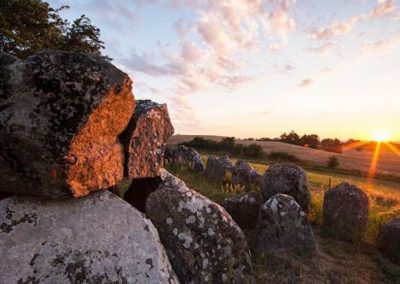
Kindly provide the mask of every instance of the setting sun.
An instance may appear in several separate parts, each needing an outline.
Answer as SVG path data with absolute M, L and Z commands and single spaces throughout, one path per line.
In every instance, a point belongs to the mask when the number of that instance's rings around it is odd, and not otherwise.
M 389 133 L 383 130 L 378 130 L 372 133 L 372 139 L 377 142 L 384 142 L 389 140 L 390 138 L 390 137 Z

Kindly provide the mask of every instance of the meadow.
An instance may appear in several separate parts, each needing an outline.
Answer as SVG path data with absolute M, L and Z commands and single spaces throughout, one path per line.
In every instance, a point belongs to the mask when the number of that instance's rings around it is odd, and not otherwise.
M 400 276 L 400 267 L 391 263 L 378 253 L 376 247 L 376 241 L 380 226 L 387 221 L 400 214 L 400 182 L 382 179 L 369 180 L 364 177 L 347 174 L 323 171 L 307 170 L 307 176 L 312 197 L 308 218 L 316 233 L 319 246 L 316 254 L 312 256 L 302 256 L 283 253 L 276 254 L 272 253 L 261 258 L 254 260 L 255 274 L 257 282 L 290 283 L 298 282 L 307 283 L 315 283 L 316 279 L 320 283 L 350 283 L 356 281 L 356 283 L 398 283 Z M 358 244 L 350 244 L 329 239 L 321 229 L 323 200 L 324 192 L 329 188 L 342 182 L 348 182 L 356 185 L 366 192 L 369 198 L 369 214 L 367 228 L 363 242 Z M 241 193 L 241 188 L 227 189 L 218 184 L 214 183 L 186 168 L 167 165 L 166 169 L 181 179 L 191 188 L 220 204 L 225 198 Z M 268 163 L 257 163 L 251 162 L 251 166 L 262 175 L 268 168 Z M 205 164 L 208 157 L 208 153 L 202 153 L 201 158 Z M 234 163 L 236 158 L 231 158 Z
M 340 164 L 340 168 L 344 170 L 348 170 L 358 171 L 363 173 L 367 173 L 370 167 L 373 152 L 365 150 L 359 151 L 355 148 L 345 148 L 342 153 L 334 153 L 285 143 L 273 141 L 252 141 L 240 139 L 236 139 L 235 142 L 245 145 L 249 145 L 254 143 L 260 145 L 265 153 L 269 154 L 272 152 L 285 152 L 295 156 L 301 160 L 309 163 L 315 166 L 324 166 L 329 157 L 334 156 L 338 158 Z M 382 148 L 376 170 L 377 174 L 398 177 L 400 180 L 400 156 L 398 152 L 397 154 L 383 146 Z M 180 143 L 189 141 L 196 137 L 195 135 L 174 135 L 168 140 L 168 145 L 174 146 Z M 219 141 L 225 137 L 219 136 L 208 136 L 197 136 L 207 139 Z

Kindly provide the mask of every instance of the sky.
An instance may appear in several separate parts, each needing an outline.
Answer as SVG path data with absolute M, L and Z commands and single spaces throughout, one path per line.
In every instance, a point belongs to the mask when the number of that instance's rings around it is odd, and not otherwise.
M 293 129 L 300 134 L 316 133 L 322 138 L 330 137 L 364 139 L 371 139 L 371 135 L 378 131 L 388 134 L 392 140 L 400 141 L 400 9 L 398 1 L 392 0 L 173 0 L 126 0 L 122 1 L 100 0 L 50 0 L 50 5 L 55 8 L 64 5 L 69 5 L 71 9 L 61 11 L 62 16 L 71 20 L 85 14 L 101 31 L 101 38 L 105 44 L 104 53 L 113 58 L 113 64 L 130 75 L 134 82 L 133 91 L 136 99 L 149 99 L 162 103 L 167 103 L 176 134 L 195 134 L 243 137 L 276 137 Z

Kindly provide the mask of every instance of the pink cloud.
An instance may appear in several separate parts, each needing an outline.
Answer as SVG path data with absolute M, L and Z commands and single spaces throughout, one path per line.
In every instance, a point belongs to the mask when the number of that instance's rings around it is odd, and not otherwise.
M 311 79 L 309 78 L 303 80 L 297 85 L 300 87 L 306 87 L 312 84 L 313 83 Z
M 372 18 L 376 18 L 384 16 L 393 15 L 396 9 L 395 1 L 393 0 L 378 0 L 378 5 L 372 10 L 371 15 Z
M 351 32 L 355 24 L 365 19 L 365 15 L 359 15 L 361 16 L 356 16 L 352 17 L 345 21 L 339 22 L 335 21 L 331 23 L 328 27 L 324 27 L 320 28 L 316 27 L 313 28 L 308 31 L 308 37 L 309 39 L 318 40 L 328 40 L 334 37 L 339 35 L 343 35 L 348 33 Z

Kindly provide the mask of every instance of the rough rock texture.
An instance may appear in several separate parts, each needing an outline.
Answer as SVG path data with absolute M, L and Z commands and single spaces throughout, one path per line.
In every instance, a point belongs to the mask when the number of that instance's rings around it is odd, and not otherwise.
M 125 156 L 125 176 L 129 178 L 146 178 L 159 176 L 160 170 L 163 166 L 165 146 L 168 138 L 173 134 L 174 130 L 169 117 L 167 105 L 153 102 L 149 100 L 137 100 L 134 115 L 131 119 L 128 126 L 121 135 L 120 138 L 124 146 Z
M 307 181 L 306 172 L 300 167 L 296 165 L 289 163 L 283 163 L 281 164 L 275 164 L 269 167 L 265 173 L 262 178 L 262 188 L 261 192 L 265 201 L 274 195 L 278 193 L 286 194 L 292 196 L 296 201 L 302 208 L 307 213 L 311 198 L 311 194 L 308 188 Z
M 11 197 L 0 202 L 0 283 L 178 283 L 155 228 L 149 220 L 127 203 L 108 191 L 102 191 L 78 200 L 48 200 L 25 196 Z
M 219 158 L 215 156 L 210 156 L 207 161 L 205 172 L 205 176 L 211 180 L 215 182 L 220 183 L 225 179 L 228 172 L 232 173 L 233 169 L 233 165 L 228 156 L 224 156 L 220 158 Z
M 382 226 L 379 233 L 378 238 L 378 246 L 381 252 L 395 262 L 400 263 L 400 216 L 387 223 Z
M 151 178 L 133 179 L 129 188 L 124 194 L 124 200 L 126 201 L 140 211 L 144 213 L 145 211 L 145 204 L 149 194 L 156 190 L 162 181 L 160 177 L 154 177 L 156 178 Z
M 223 206 L 239 226 L 243 229 L 252 229 L 256 227 L 257 222 L 260 208 L 263 203 L 262 196 L 257 192 L 249 192 L 234 197 L 228 198 L 223 201 Z
M 0 165 L 0 190 L 8 192 L 52 197 L 83 196 L 92 191 L 108 188 L 121 180 L 123 175 L 123 151 L 116 138 L 126 127 L 134 109 L 134 99 L 131 92 L 131 81 L 127 75 L 102 58 L 78 53 L 45 50 L 24 60 L 20 60 L 5 54 L 0 54 Z
M 181 145 L 173 149 L 168 149 L 168 154 L 167 158 L 171 164 L 174 164 L 180 166 L 184 166 L 189 168 L 199 173 L 203 173 L 205 169 L 205 167 L 202 161 L 201 160 L 201 156 L 195 149 Z
M 280 249 L 288 249 L 301 252 L 313 251 L 316 247 L 315 238 L 312 229 L 307 220 L 306 214 L 301 208 L 294 198 L 288 195 L 282 194 L 276 194 L 261 206 L 255 235 L 254 248 L 257 254 L 271 250 Z
M 246 191 L 250 191 L 254 189 L 256 187 L 260 188 L 261 186 L 261 175 L 256 172 L 250 165 L 249 163 L 243 160 L 238 160 L 235 165 L 233 169 L 232 176 L 232 184 L 237 185 L 244 185 Z
M 323 226 L 326 233 L 337 239 L 342 240 L 356 242 L 360 241 L 363 238 L 367 223 L 369 202 L 367 195 L 362 190 L 355 186 L 347 183 L 342 183 L 337 186 L 328 190 L 324 195 L 323 214 Z
M 182 283 L 244 283 L 251 270 L 250 254 L 244 234 L 237 225 L 223 208 L 200 194 L 186 187 L 184 182 L 164 171 L 162 175 L 163 182 L 157 190 L 150 194 L 146 202 L 146 214 L 152 221 L 159 232 L 161 240 L 165 247 L 174 269 Z

